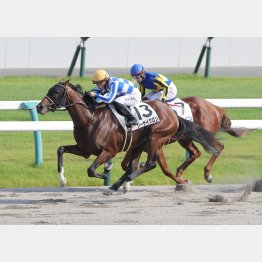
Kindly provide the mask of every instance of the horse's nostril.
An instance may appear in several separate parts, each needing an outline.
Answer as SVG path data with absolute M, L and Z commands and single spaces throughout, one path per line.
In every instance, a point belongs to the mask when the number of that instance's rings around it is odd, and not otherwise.
M 38 111 L 43 109 L 43 106 L 41 105 L 37 105 L 37 107 L 36 107 Z

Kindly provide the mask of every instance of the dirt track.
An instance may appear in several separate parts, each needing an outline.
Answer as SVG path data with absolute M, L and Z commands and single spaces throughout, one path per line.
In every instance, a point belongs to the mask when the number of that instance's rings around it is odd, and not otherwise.
M 121 190 L 113 195 L 109 196 L 103 195 L 105 187 L 71 188 L 52 188 L 8 189 L 0 189 L 0 225 L 29 225 L 33 224 L 42 225 L 47 224 L 94 225 L 201 225 L 209 224 L 210 225 L 237 225 L 241 224 L 262 225 L 262 192 L 252 192 L 249 187 L 243 185 L 193 185 L 181 191 L 175 191 L 175 186 L 148 186 L 132 187 L 132 191 L 124 195 Z

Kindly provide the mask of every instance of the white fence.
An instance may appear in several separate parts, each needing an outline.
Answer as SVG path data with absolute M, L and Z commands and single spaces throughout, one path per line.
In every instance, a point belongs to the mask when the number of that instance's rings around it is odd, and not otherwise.
M 73 130 L 73 122 L 71 121 L 0 121 L 0 131 L 66 131 Z
M 0 131 L 66 131 L 73 130 L 73 125 L 72 121 L 0 121 Z M 206 99 L 210 102 L 216 105 L 226 108 L 262 108 L 262 99 Z M 262 129 L 262 120 L 232 120 L 232 127 L 240 127 Z M 0 110 L 14 110 L 23 109 L 22 104 L 25 101 L 0 101 Z M 29 101 L 32 102 L 41 102 L 39 101 Z
M 205 99 L 215 105 L 216 105 L 220 106 L 224 108 L 262 108 L 262 99 Z
M 0 110 L 20 110 L 24 109 L 23 106 L 22 106 L 24 102 L 34 102 L 38 103 L 41 101 L 35 100 L 32 100 L 28 101 L 0 101 Z

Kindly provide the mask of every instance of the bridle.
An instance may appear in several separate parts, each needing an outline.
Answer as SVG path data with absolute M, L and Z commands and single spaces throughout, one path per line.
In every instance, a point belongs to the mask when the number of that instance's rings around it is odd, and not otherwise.
M 69 87 L 68 86 L 68 85 L 65 86 L 59 83 L 54 86 L 58 86 L 62 87 L 64 91 L 62 95 L 60 95 L 60 97 L 54 101 L 47 95 L 45 97 L 50 103 L 51 101 L 51 106 L 50 104 L 47 108 L 53 112 L 56 111 L 65 111 L 69 108 L 73 106 L 78 104 L 83 106 L 88 109 L 87 105 L 84 102 L 80 101 L 74 103 L 70 103 L 63 105 L 61 105 L 61 103 L 65 97 L 65 96 L 67 97 L 66 101 L 70 101 L 70 99 L 67 92 Z M 60 109 L 63 108 L 65 109 Z

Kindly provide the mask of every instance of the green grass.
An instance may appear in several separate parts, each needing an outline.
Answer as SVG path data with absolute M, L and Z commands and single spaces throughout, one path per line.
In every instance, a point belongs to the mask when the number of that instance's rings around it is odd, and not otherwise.
M 0 132 L 0 187 L 28 187 L 51 186 L 59 186 L 57 171 L 57 160 L 56 151 L 60 145 L 76 144 L 71 131 L 47 131 L 42 133 L 43 145 L 43 166 L 39 168 L 34 167 L 34 141 L 32 132 Z M 262 177 L 262 165 L 260 149 L 262 148 L 262 131 L 253 131 L 244 137 L 238 139 L 225 134 L 218 135 L 226 147 L 213 167 L 214 183 L 239 183 Z M 262 78 L 211 78 L 207 79 L 197 76 L 176 75 L 171 77 L 174 81 L 178 89 L 178 98 L 194 95 L 206 98 L 262 98 Z M 0 101 L 7 100 L 41 100 L 46 94 L 49 88 L 58 82 L 61 78 L 45 77 L 2 77 L 0 81 Z M 98 186 L 103 185 L 103 181 L 93 178 L 88 178 L 86 171 L 93 161 L 94 156 L 87 160 L 77 156 L 65 154 L 64 159 L 65 174 L 69 186 Z M 203 155 L 188 168 L 184 177 L 190 180 L 195 184 L 204 184 L 203 169 L 210 156 L 198 145 Z M 157 168 L 136 179 L 134 185 L 174 185 L 173 181 L 163 175 L 158 166 Z M 185 151 L 177 144 L 165 146 L 165 155 L 171 170 L 175 171 L 185 158 Z M 226 109 L 230 119 L 262 119 L 262 109 Z M 29 112 L 19 110 L 9 111 L 0 111 L 0 121 L 30 120 Z M 70 120 L 68 112 L 57 112 L 39 116 L 40 120 Z M 113 182 L 123 173 L 120 167 L 120 163 L 125 153 L 120 153 L 114 158 L 113 177 Z M 81 84 L 86 92 L 92 87 L 90 78 L 72 78 L 71 82 Z M 145 159 L 144 153 L 141 160 Z M 123 76 L 129 79 L 129 76 Z

